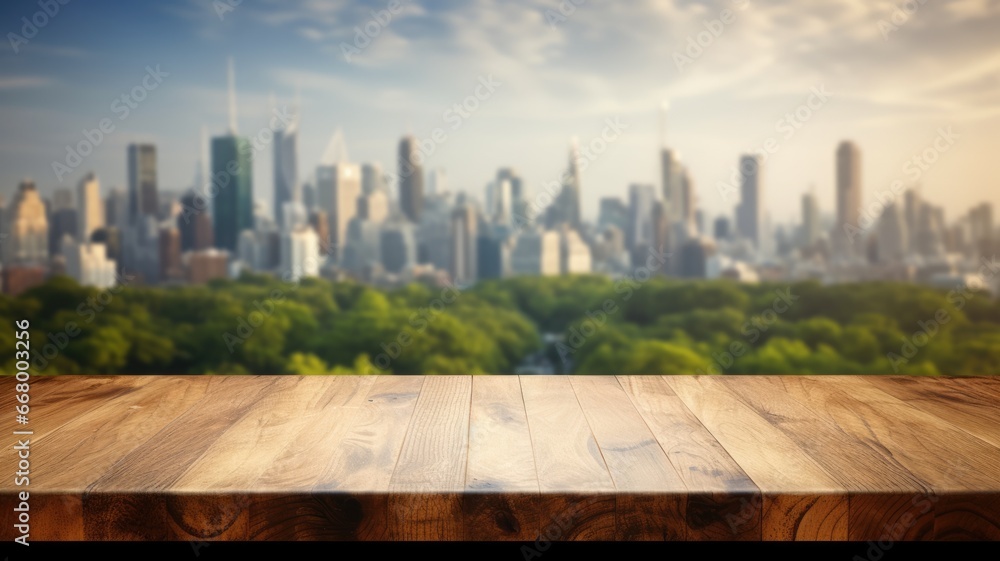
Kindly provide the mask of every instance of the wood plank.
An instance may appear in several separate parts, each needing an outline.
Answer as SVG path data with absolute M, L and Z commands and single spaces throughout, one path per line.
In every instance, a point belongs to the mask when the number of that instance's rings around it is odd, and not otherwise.
M 287 449 L 288 453 L 275 458 L 270 466 L 254 483 L 255 490 L 262 493 L 282 493 L 288 491 L 309 491 L 318 485 L 323 473 L 316 465 L 324 466 L 333 458 L 333 453 L 360 413 L 373 386 L 380 377 L 374 376 L 339 376 L 335 378 L 334 392 L 326 403 L 322 414 L 316 417 L 309 427 L 293 436 Z
M 837 392 L 838 400 L 829 400 L 828 412 L 836 417 L 844 429 L 876 446 L 882 446 L 905 467 L 931 487 L 932 493 L 926 496 L 914 496 L 912 503 L 922 510 L 930 503 L 934 508 L 934 537 L 970 531 L 978 533 L 980 539 L 1000 539 L 1000 514 L 996 499 L 1000 494 L 1000 449 L 953 426 L 930 414 L 917 409 L 867 383 L 859 377 L 843 376 L 821 378 L 804 376 L 803 389 L 822 388 L 822 393 Z M 985 508 L 969 509 L 969 494 Z M 965 527 L 954 527 L 950 521 L 961 521 Z M 818 393 L 814 390 L 805 395 L 816 397 Z M 938 512 L 951 514 L 938 516 Z
M 51 491 L 39 489 L 53 472 L 46 470 L 58 463 L 55 471 L 79 474 L 79 466 L 69 463 L 48 461 L 59 454 L 63 441 L 48 445 L 52 435 L 60 434 L 60 429 L 112 401 L 132 394 L 149 385 L 152 377 L 116 377 L 65 376 L 57 377 L 33 378 L 29 390 L 29 425 L 14 425 L 13 401 L 6 408 L 10 430 L 30 430 L 33 434 L 16 437 L 20 439 L 28 438 L 30 447 L 32 509 L 35 514 L 31 533 L 41 539 L 82 539 L 82 490 L 58 480 Z M 25 489 L 14 486 L 14 477 L 0 479 L 0 511 L 11 513 L 14 506 L 18 504 L 17 492 Z M 0 469 L 13 475 L 17 470 L 18 456 L 13 453 L 0 455 Z M 98 449 L 89 451 L 92 457 L 104 457 L 107 464 L 116 461 L 112 451 Z M 13 399 L 16 380 L 12 378 L 4 378 L 4 391 Z M 6 537 L 14 523 L 11 517 L 10 524 L 4 524 L 0 536 Z M 63 492 L 65 486 L 75 490 L 70 493 Z M 0 513 L 0 522 L 6 522 L 6 516 Z M 38 477 L 37 469 L 42 469 L 42 480 Z M 85 439 L 87 435 L 79 435 L 79 439 Z
M 375 408 L 391 422 L 398 419 L 382 406 L 395 398 L 384 390 L 393 386 L 395 377 L 355 376 L 331 377 L 332 385 L 319 405 L 322 411 L 311 417 L 309 422 L 289 437 L 289 445 L 271 461 L 269 466 L 254 483 L 255 494 L 250 498 L 249 538 L 255 540 L 343 540 L 364 539 L 362 521 L 372 518 L 370 513 L 362 513 L 358 501 L 352 496 L 326 493 L 337 484 L 328 479 L 329 464 L 350 453 L 345 453 L 345 443 L 356 438 L 353 433 L 362 419 L 368 419 Z M 380 487 L 373 486 L 373 493 Z
M 541 494 L 540 513 L 555 513 L 550 524 L 543 518 L 539 535 L 551 540 L 612 540 L 615 536 L 615 488 L 606 464 L 584 413 L 574 394 L 569 377 L 557 376 L 521 376 L 521 385 Z
M 169 493 L 171 487 L 225 430 L 241 419 L 261 399 L 272 392 L 285 390 L 295 383 L 295 377 L 210 377 L 206 397 L 120 460 L 104 475 L 91 485 L 83 502 L 85 535 L 88 540 L 242 539 L 247 535 L 246 495 L 186 496 Z
M 423 383 L 402 448 L 399 459 L 391 477 L 388 507 L 390 538 L 396 540 L 448 540 L 463 539 L 466 535 L 462 512 L 461 497 L 465 487 L 472 383 L 469 376 L 428 376 Z
M 230 491 L 243 493 L 254 490 L 254 483 L 266 472 L 273 462 L 291 443 L 291 439 L 302 430 L 307 430 L 326 405 L 339 389 L 333 377 L 319 376 L 290 377 L 287 386 L 269 392 L 247 410 L 245 414 L 222 433 L 186 470 L 169 488 L 174 492 L 188 494 L 202 492 L 208 489 L 220 493 Z M 319 455 L 320 450 L 312 450 L 313 454 Z
M 346 414 L 337 420 L 336 429 L 340 436 L 322 447 L 310 446 L 296 449 L 303 455 L 320 452 L 313 471 L 315 479 L 309 491 L 273 493 L 254 503 L 251 531 L 253 539 L 308 540 L 388 540 L 387 500 L 390 479 L 397 460 L 424 377 L 398 376 L 367 377 L 374 382 L 360 400 L 343 409 Z M 280 475 L 277 471 L 269 476 L 267 487 L 281 491 Z M 326 408 L 324 418 L 333 412 Z
M 365 399 L 353 414 L 353 419 L 344 436 L 333 450 L 327 466 L 321 471 L 313 488 L 320 491 L 344 491 L 358 493 L 388 491 L 394 470 L 399 460 L 403 442 L 410 424 L 416 404 L 425 380 L 419 376 L 380 376 L 372 386 Z
M 463 503 L 468 531 L 467 540 L 534 540 L 540 527 L 538 505 L 539 485 L 519 377 L 514 376 L 476 376 L 472 378 L 473 385 L 469 434 L 469 454 Z
M 593 432 L 616 489 L 616 539 L 629 541 L 646 540 L 687 540 L 685 485 L 670 463 L 654 436 L 616 379 L 611 376 L 584 376 L 571 378 L 573 388 Z
M 29 402 L 30 408 L 28 429 L 34 431 L 32 443 L 39 443 L 64 425 L 118 396 L 135 391 L 153 381 L 155 377 L 143 376 L 115 377 L 66 376 L 55 384 L 46 384 L 40 387 L 33 386 L 29 394 Z M 9 458 L 0 458 L 0 464 L 5 470 Z M 10 410 L 10 421 L 14 420 L 14 411 Z M 13 385 L 7 390 L 13 392 Z M 1 490 L 4 483 L 0 483 Z
M 986 378 L 960 378 L 896 377 L 871 376 L 861 378 L 864 382 L 869 383 L 919 410 L 929 413 L 995 446 L 1000 447 L 1000 425 L 997 421 L 997 410 L 1000 405 L 1000 387 L 995 386 Z
M 957 492 L 1000 491 L 1000 449 L 898 399 L 865 382 L 863 378 L 851 376 L 836 376 L 825 378 L 805 376 L 797 387 L 803 391 L 796 394 L 817 404 L 824 404 L 831 415 L 837 417 L 841 426 L 859 438 L 884 447 L 910 471 L 940 493 Z M 835 393 L 836 399 L 828 398 Z
M 664 380 L 657 376 L 619 376 L 618 380 L 654 435 L 687 490 L 687 503 L 685 515 L 688 540 L 740 540 L 759 541 L 761 537 L 761 498 L 759 489 L 715 438 L 689 410 L 670 388 Z
M 914 505 L 912 498 L 929 492 L 930 486 L 913 474 L 883 447 L 869 445 L 840 425 L 837 419 L 826 414 L 828 403 L 837 399 L 836 393 L 823 394 L 823 386 L 805 389 L 802 384 L 813 385 L 810 381 L 795 376 L 783 377 L 740 377 L 717 377 L 706 381 L 713 391 L 732 393 L 794 441 L 839 483 L 849 502 L 849 539 L 863 541 L 883 539 L 886 527 L 902 528 L 906 531 L 893 539 L 921 539 L 927 537 L 933 526 L 933 515 Z
M 733 395 L 714 391 L 708 380 L 710 376 L 666 376 L 662 377 L 677 395 L 752 479 L 762 492 L 762 539 L 767 540 L 844 540 L 847 536 L 847 497 L 836 494 L 840 487 L 825 471 L 788 436 Z
M 33 474 L 40 481 L 44 481 L 47 491 L 81 494 L 112 467 L 115 458 L 123 458 L 205 397 L 209 384 L 209 378 L 163 377 L 141 387 L 135 391 L 118 396 L 64 425 L 39 447 L 33 462 Z
M 37 540 L 84 539 L 82 497 L 87 487 L 107 471 L 115 461 L 140 445 L 203 396 L 208 384 L 206 379 L 186 380 L 182 383 L 154 383 L 145 385 L 135 391 L 118 395 L 78 418 L 65 424 L 40 445 L 31 445 L 31 476 L 34 485 L 44 484 L 45 495 L 32 494 L 32 510 L 37 514 L 36 520 L 57 520 L 58 524 L 32 525 L 32 537 Z
M 289 384 L 266 394 L 246 411 L 243 416 L 221 434 L 207 449 L 170 487 L 170 493 L 174 500 L 174 511 L 217 514 L 233 519 L 239 529 L 230 537 L 242 539 L 252 533 L 257 503 L 251 499 L 251 493 L 256 493 L 255 483 L 270 467 L 278 456 L 285 452 L 296 435 L 303 430 L 311 430 L 311 425 L 342 389 L 334 377 L 316 376 L 289 377 Z M 322 457 L 322 450 L 310 450 L 312 458 Z M 323 467 L 317 463 L 316 469 Z

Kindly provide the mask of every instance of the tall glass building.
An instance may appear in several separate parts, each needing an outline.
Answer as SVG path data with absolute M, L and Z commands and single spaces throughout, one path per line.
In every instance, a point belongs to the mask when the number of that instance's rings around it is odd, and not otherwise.
M 213 138 L 211 148 L 212 174 L 213 216 L 215 247 L 235 253 L 240 231 L 253 228 L 252 148 L 247 138 L 232 135 Z

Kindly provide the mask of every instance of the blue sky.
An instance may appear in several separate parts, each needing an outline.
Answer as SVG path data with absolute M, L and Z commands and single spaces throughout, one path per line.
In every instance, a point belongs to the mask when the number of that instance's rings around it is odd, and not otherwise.
M 9 34 L 0 56 L 0 113 L 6 133 L 0 141 L 0 192 L 9 198 L 21 177 L 32 176 L 45 194 L 57 187 L 72 187 L 89 170 L 99 174 L 104 192 L 125 182 L 125 145 L 134 140 L 152 140 L 159 146 L 161 189 L 182 190 L 193 183 L 202 125 L 213 136 L 226 128 L 226 59 L 234 57 L 241 133 L 252 135 L 268 124 L 270 96 L 287 105 L 301 92 L 300 177 L 310 177 L 335 129 L 342 128 L 352 161 L 378 161 L 391 169 L 398 138 L 407 131 L 421 139 L 441 127 L 448 135 L 429 158 L 426 167 L 446 168 L 451 188 L 479 195 L 499 166 L 514 166 L 536 192 L 563 171 L 570 136 L 585 144 L 600 135 L 607 119 L 617 119 L 628 127 L 583 173 L 584 213 L 594 217 L 599 196 L 624 195 L 630 182 L 656 183 L 660 101 L 670 99 L 666 139 L 691 169 L 702 206 L 711 214 L 729 211 L 736 200 L 721 196 L 716 185 L 729 178 L 740 154 L 774 138 L 778 146 L 766 163 L 764 202 L 776 221 L 798 219 L 799 197 L 814 184 L 825 211 L 833 209 L 834 152 L 841 139 L 852 139 L 862 148 L 865 201 L 897 179 L 909 180 L 903 165 L 932 145 L 939 129 L 950 127 L 959 140 L 918 178 L 928 198 L 945 205 L 951 218 L 982 199 L 1000 202 L 993 162 L 1000 145 L 1000 0 L 913 1 L 908 15 L 903 3 L 838 0 L 795 2 L 638 0 L 631 2 L 584 1 L 562 15 L 557 1 L 504 2 L 489 0 L 427 2 L 403 0 L 387 25 L 373 24 L 372 10 L 388 10 L 389 1 L 237 0 L 220 16 L 213 0 L 152 3 L 72 0 L 14 52 Z M 51 166 L 105 117 L 116 127 L 60 184 Z M 170 74 L 122 120 L 111 110 L 113 101 L 141 84 L 149 66 Z M 453 131 L 444 112 L 475 92 L 481 78 L 492 76 L 500 85 Z M 823 85 L 832 95 L 787 137 L 779 130 L 783 117 L 808 101 L 812 88 Z M 41 10 L 37 1 L 8 1 L 0 9 L 4 33 L 21 33 L 23 21 Z M 255 196 L 268 201 L 272 191 L 269 150 L 255 164 Z M 342 43 L 354 44 L 356 25 L 378 31 L 349 63 L 342 54 Z M 701 38 L 701 52 L 685 50 Z

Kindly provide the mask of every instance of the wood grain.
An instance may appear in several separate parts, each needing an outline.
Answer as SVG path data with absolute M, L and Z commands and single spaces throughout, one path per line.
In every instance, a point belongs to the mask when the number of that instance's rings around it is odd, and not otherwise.
M 523 376 L 520 381 L 531 438 L 541 495 L 540 510 L 551 515 L 542 517 L 543 528 L 539 533 L 549 539 L 572 540 L 613 540 L 616 534 L 615 517 L 616 512 L 615 487 L 594 435 L 575 395 L 569 377 Z
M 919 539 L 927 537 L 933 526 L 933 514 L 913 505 L 915 494 L 927 494 L 932 488 L 910 472 L 891 452 L 880 446 L 873 446 L 850 433 L 849 428 L 840 425 L 837 418 L 824 414 L 840 396 L 834 392 L 824 392 L 822 387 L 814 388 L 811 380 L 800 377 L 749 377 L 731 378 L 719 377 L 707 381 L 716 392 L 731 392 L 784 433 L 831 475 L 849 495 L 849 539 L 862 541 L 882 539 L 886 527 L 896 528 L 897 539 Z
M 674 541 L 687 539 L 685 485 L 671 465 L 656 439 L 615 378 L 608 376 L 574 377 L 571 381 L 578 399 L 591 427 L 616 489 L 616 539 L 629 541 L 642 540 L 667 540 Z
M 334 458 L 333 450 L 337 448 L 360 414 L 373 386 L 381 378 L 370 376 L 340 376 L 334 379 L 333 391 L 325 405 L 322 414 L 317 416 L 306 426 L 290 437 L 290 442 L 286 453 L 274 459 L 271 464 L 254 483 L 254 488 L 265 493 L 280 493 L 291 490 L 312 491 L 320 482 L 323 475 L 322 467 Z
M 463 540 L 466 534 L 461 499 L 465 486 L 472 384 L 471 376 L 431 376 L 424 380 L 389 487 L 389 537 L 395 540 Z
M 126 456 L 204 398 L 208 390 L 210 378 L 200 377 L 189 379 L 180 379 L 168 384 L 147 384 L 133 391 L 113 397 L 63 426 L 63 430 L 55 432 L 38 447 L 33 463 L 34 476 L 45 483 L 46 490 L 53 492 L 65 491 L 70 492 L 87 488 L 114 466 L 114 460 Z
M 924 523 L 914 525 L 925 539 L 967 530 L 963 528 L 949 529 L 945 518 L 938 519 L 937 512 L 949 512 L 951 520 L 976 519 L 974 526 L 980 534 L 978 539 L 999 539 L 1000 511 L 996 509 L 996 486 L 1000 479 L 1000 449 L 933 415 L 915 408 L 858 377 L 837 376 L 828 378 L 804 377 L 802 385 L 808 396 L 836 394 L 837 400 L 825 400 L 829 413 L 837 418 L 840 426 L 858 438 L 882 447 L 912 473 L 926 483 L 930 491 L 912 493 L 911 504 L 922 514 L 931 513 L 934 519 L 932 532 Z M 965 509 L 968 495 L 980 495 L 982 500 L 978 509 Z
M 387 401 L 392 402 L 395 394 L 386 394 L 386 388 L 406 379 L 391 377 L 353 376 L 337 376 L 322 408 L 322 413 L 313 416 L 309 423 L 288 438 L 290 443 L 252 485 L 257 492 L 250 500 L 249 538 L 256 540 L 345 540 L 364 539 L 366 527 L 370 538 L 385 538 L 384 499 L 379 510 L 369 508 L 363 513 L 361 503 L 354 496 L 328 493 L 329 489 L 337 485 L 337 479 L 330 479 L 328 466 L 342 457 L 356 457 L 349 452 L 344 452 L 347 443 L 360 440 L 352 432 L 359 426 L 370 426 L 369 420 L 375 411 L 379 414 L 392 412 L 382 407 Z M 396 416 L 385 414 L 385 422 L 399 423 L 400 419 Z M 373 486 L 373 492 L 387 487 L 387 483 L 382 486 Z M 388 436 L 385 440 L 386 449 L 392 446 Z M 402 423 L 404 432 L 408 417 Z
M 762 495 L 762 537 L 766 540 L 843 540 L 847 538 L 847 497 L 837 492 L 841 486 L 795 442 L 770 422 L 729 392 L 720 392 L 709 376 L 665 376 L 664 380 L 760 488 Z
M 996 416 L 1000 385 L 994 378 L 923 378 L 832 376 L 639 377 L 331 376 L 86 377 L 64 375 L 33 385 L 30 429 L 31 527 L 32 540 L 521 540 L 538 544 L 561 540 L 731 540 L 947 540 L 1000 539 L 1000 452 Z M 18 488 L 11 477 L 0 478 L 0 537 L 13 540 Z M 0 467 L 16 472 L 19 459 L 12 449 L 0 457 Z M 1 388 L 13 392 L 13 380 L 5 379 Z
M 329 459 L 302 454 L 302 459 L 313 463 L 315 479 L 307 490 L 296 495 L 276 495 L 255 507 L 254 539 L 339 540 L 384 540 L 389 538 L 388 512 L 388 496 L 389 486 L 424 378 L 404 376 L 380 376 L 350 409 L 350 415 L 337 420 L 338 438 L 329 445 Z M 278 490 L 283 487 L 276 478 L 268 485 Z M 300 449 L 305 452 L 316 450 L 316 445 Z
M 296 382 L 294 378 L 211 377 L 204 398 L 145 442 L 128 453 L 88 488 L 83 501 L 85 537 L 91 540 L 116 539 L 128 540 L 199 539 L 241 539 L 246 537 L 247 514 L 245 508 L 247 499 L 244 494 L 189 497 L 168 492 L 190 465 L 196 461 L 224 431 L 241 419 L 260 399 L 272 391 L 279 391 Z M 131 492 L 136 487 L 145 490 L 141 496 Z
M 472 379 L 473 385 L 469 432 L 469 453 L 463 502 L 467 529 L 467 540 L 534 540 L 541 529 L 538 513 L 539 485 L 520 382 L 517 377 L 503 376 L 477 376 Z
M 685 515 L 687 540 L 740 540 L 759 541 L 761 537 L 761 498 L 759 489 L 715 438 L 681 401 L 662 378 L 654 376 L 619 376 L 618 380 L 626 393 L 652 431 L 675 471 L 684 483 L 687 501 Z
M 997 387 L 991 387 L 993 381 L 988 378 L 955 378 L 893 377 L 873 376 L 860 379 L 895 397 L 917 409 L 932 414 L 953 425 L 1000 448 L 1000 423 L 997 419 L 997 410 L 1000 405 L 997 401 Z
M 246 410 L 241 417 L 222 432 L 170 487 L 171 492 L 186 494 L 200 493 L 207 489 L 219 492 L 248 490 L 270 467 L 274 461 L 291 443 L 291 438 L 310 426 L 322 411 L 338 387 L 334 378 L 322 376 L 287 377 L 288 382 L 280 387 L 268 392 Z
M 27 428 L 33 431 L 33 442 L 38 443 L 76 418 L 118 396 L 130 393 L 155 381 L 154 377 L 118 377 L 104 376 L 94 378 L 82 377 L 78 383 L 70 384 L 59 383 L 49 384 L 33 384 L 29 394 L 29 423 L 27 427 L 14 426 L 14 411 L 10 408 L 10 422 L 13 430 Z M 6 391 L 13 394 L 14 387 L 12 383 Z M 10 458 L 4 457 L 0 461 L 7 462 Z

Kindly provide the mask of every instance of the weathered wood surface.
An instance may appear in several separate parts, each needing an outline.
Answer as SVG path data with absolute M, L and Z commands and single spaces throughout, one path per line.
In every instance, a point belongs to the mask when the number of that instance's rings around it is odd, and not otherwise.
M 4 539 L 13 539 L 18 492 L 29 491 L 31 540 L 900 540 L 1000 539 L 1000 383 L 988 378 L 697 376 L 547 377 L 535 376 L 96 377 L 66 376 L 34 381 L 28 426 L 15 424 L 13 379 L 0 380 L 10 442 L 0 460 L 0 522 Z M 14 485 L 19 459 L 13 445 L 30 438 L 30 486 Z

